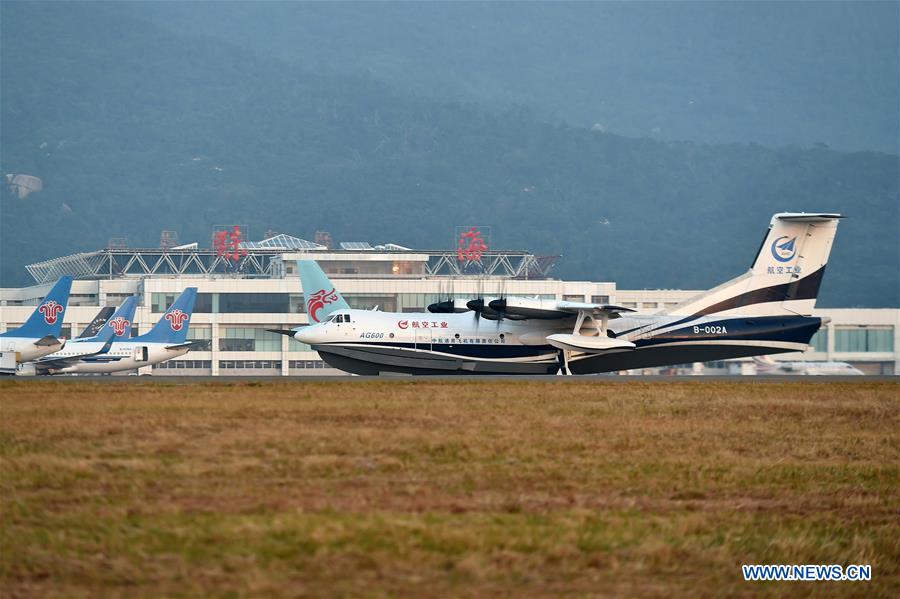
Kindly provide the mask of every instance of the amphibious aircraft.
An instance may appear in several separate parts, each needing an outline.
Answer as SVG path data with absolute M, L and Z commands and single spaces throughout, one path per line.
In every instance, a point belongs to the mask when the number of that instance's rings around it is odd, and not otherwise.
M 123 327 L 122 340 L 109 342 L 106 349 L 93 355 L 83 356 L 73 363 L 63 365 L 59 368 L 48 368 L 46 373 L 53 374 L 86 373 L 109 373 L 132 370 L 162 362 L 183 355 L 190 350 L 191 342 L 187 341 L 187 335 L 198 288 L 188 287 L 178 297 L 149 332 L 143 335 L 129 338 L 130 330 L 130 322 L 126 332 Z M 41 374 L 39 366 L 32 368 L 21 368 L 19 374 Z
M 390 313 L 352 309 L 314 261 L 300 260 L 299 269 L 311 326 L 293 329 L 294 338 L 311 346 L 331 366 L 356 374 L 404 373 L 413 374 L 585 374 L 805 350 L 824 319 L 811 316 L 841 214 L 775 213 L 750 270 L 661 314 L 639 315 L 622 306 L 520 297 L 475 298 L 464 303 L 451 300 L 430 305 L 428 313 Z
M 92 337 L 79 337 L 68 342 L 63 349 L 23 365 L 19 366 L 19 374 L 53 374 L 61 372 L 70 372 L 69 368 L 77 365 L 86 359 L 108 353 L 114 343 L 126 341 L 130 339 L 132 324 L 138 297 L 130 296 L 119 307 L 112 316 L 101 325 L 97 334 Z M 86 330 L 90 330 L 93 323 Z
M 19 328 L 0 334 L 0 353 L 15 353 L 16 363 L 28 362 L 59 350 L 65 345 L 65 340 L 60 337 L 72 282 L 72 276 L 62 276 L 36 308 L 27 321 Z

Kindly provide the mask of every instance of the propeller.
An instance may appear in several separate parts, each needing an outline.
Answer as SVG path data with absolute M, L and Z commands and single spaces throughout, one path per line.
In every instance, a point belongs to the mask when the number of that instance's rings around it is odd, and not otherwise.
M 444 297 L 448 298 L 431 304 L 426 309 L 432 313 L 462 313 L 469 309 L 462 305 L 459 301 L 455 299 L 455 293 L 453 293 L 453 286 L 454 280 L 450 279 L 448 286 L 450 292 L 446 294 L 443 288 L 443 281 L 439 293 L 439 297 Z
M 498 310 L 493 307 L 499 298 L 485 298 L 483 291 L 484 279 L 479 282 L 481 289 L 478 297 L 467 302 L 466 306 L 475 313 L 477 319 L 483 317 L 489 320 L 497 321 L 499 327 L 499 322 L 506 317 L 502 310 Z M 501 288 L 501 299 L 503 299 L 504 292 Z

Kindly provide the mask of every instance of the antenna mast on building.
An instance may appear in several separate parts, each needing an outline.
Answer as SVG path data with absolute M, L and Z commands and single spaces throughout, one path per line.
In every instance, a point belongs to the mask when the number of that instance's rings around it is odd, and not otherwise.
M 178 245 L 178 235 L 177 231 L 171 230 L 162 230 L 160 239 L 160 243 L 159 247 L 162 249 L 169 249 Z

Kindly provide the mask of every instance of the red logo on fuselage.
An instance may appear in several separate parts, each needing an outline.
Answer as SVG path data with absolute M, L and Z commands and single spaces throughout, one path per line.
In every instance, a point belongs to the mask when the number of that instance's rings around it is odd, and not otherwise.
M 169 312 L 165 315 L 165 318 L 170 321 L 171 329 L 176 332 L 181 330 L 185 321 L 189 318 L 188 314 L 178 309 L 176 309 Z
M 116 336 L 122 336 L 125 332 L 129 326 L 130 328 L 131 322 L 122 316 L 118 316 L 108 322 L 108 326 L 113 328 Z
M 409 325 L 409 324 L 407 320 L 402 320 L 398 321 L 398 327 L 401 329 L 407 329 Z
M 307 304 L 307 311 L 310 319 L 316 322 L 320 322 L 320 321 L 317 315 L 319 310 L 323 308 L 325 305 L 334 303 L 338 301 L 338 295 L 333 287 L 330 291 L 320 290 L 310 295 Z
M 39 311 L 43 314 L 45 322 L 51 325 L 56 323 L 59 314 L 64 310 L 63 306 L 59 304 L 54 300 L 50 300 L 39 307 Z

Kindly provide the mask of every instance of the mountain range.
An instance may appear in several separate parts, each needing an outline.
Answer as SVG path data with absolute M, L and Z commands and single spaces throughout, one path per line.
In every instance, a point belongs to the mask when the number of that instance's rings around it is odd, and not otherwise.
M 532 96 L 499 75 L 515 57 L 499 55 L 523 38 L 525 20 L 539 33 L 560 26 L 539 27 L 546 5 L 522 6 L 506 19 L 504 6 L 474 5 L 468 8 L 496 45 L 493 62 L 466 78 L 466 61 L 454 63 L 457 53 L 475 51 L 464 35 L 441 69 L 428 70 L 440 50 L 423 39 L 440 28 L 421 13 L 444 10 L 453 30 L 463 22 L 453 6 L 339 4 L 331 16 L 303 17 L 317 5 L 245 4 L 232 5 L 120 3 L 1 3 L 0 164 L 3 173 L 39 176 L 44 189 L 23 199 L 4 189 L 0 202 L 0 280 L 3 286 L 28 284 L 25 263 L 103 247 L 111 237 L 126 237 L 133 246 L 156 246 L 161 229 L 177 229 L 181 240 L 207 244 L 216 225 L 242 223 L 257 240 L 268 229 L 311 238 L 316 230 L 328 229 L 336 239 L 392 242 L 415 248 L 450 248 L 455 225 L 491 225 L 494 246 L 562 255 L 555 277 L 616 281 L 621 288 L 706 288 L 747 268 L 772 213 L 780 211 L 837 211 L 851 216 L 840 227 L 820 299 L 825 306 L 897 306 L 900 264 L 898 241 L 898 155 L 874 130 L 896 128 L 896 116 L 881 106 L 892 93 L 889 83 L 851 93 L 872 98 L 863 119 L 814 132 L 834 106 L 821 94 L 821 106 L 807 97 L 808 123 L 780 138 L 761 131 L 757 142 L 738 129 L 719 131 L 714 122 L 747 109 L 721 104 L 708 124 L 710 134 L 680 135 L 689 122 L 653 133 L 639 106 L 594 117 L 578 116 L 590 98 L 576 98 L 565 111 L 551 99 L 568 95 L 566 82 L 535 75 Z M 374 70 L 368 49 L 389 32 L 393 16 L 402 29 L 424 26 L 377 59 L 390 66 Z M 333 32 L 332 48 L 353 36 L 366 14 L 372 16 L 370 36 L 329 56 L 299 56 Z M 624 95 L 614 105 L 628 104 L 627 67 L 619 72 L 593 73 Z M 597 49 L 585 40 L 570 46 L 571 70 L 589 54 Z M 664 86 L 667 78 L 648 67 L 634 71 L 637 80 Z M 729 61 L 719 57 L 695 68 L 715 71 L 720 81 Z M 776 122 L 794 123 L 803 116 L 793 109 L 777 112 Z M 875 51 L 866 45 L 847 61 L 864 60 Z M 644 39 L 668 39 L 656 24 Z M 287 44 L 292 22 L 303 43 Z M 243 13 L 246 31 L 233 34 Z M 573 22 L 576 5 L 562 5 Z M 530 65 L 539 59 L 526 53 L 519 58 Z M 205 9 L 210 23 L 195 27 Z M 359 8 L 363 16 L 337 18 Z

